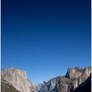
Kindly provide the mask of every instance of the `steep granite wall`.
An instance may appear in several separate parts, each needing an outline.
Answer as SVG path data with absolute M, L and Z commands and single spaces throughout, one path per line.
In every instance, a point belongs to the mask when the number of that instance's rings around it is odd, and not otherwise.
M 11 68 L 9 69 L 3 69 L 1 72 L 1 76 L 2 80 L 6 80 L 9 84 L 12 84 L 15 88 L 21 92 L 34 92 L 35 91 L 32 85 L 32 84 L 27 78 L 26 72 L 23 71 L 19 69 L 15 68 Z

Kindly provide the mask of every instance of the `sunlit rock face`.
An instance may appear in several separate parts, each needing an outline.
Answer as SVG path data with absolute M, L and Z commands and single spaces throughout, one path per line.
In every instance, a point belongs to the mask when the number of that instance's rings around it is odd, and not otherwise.
M 76 68 L 71 69 L 73 68 L 69 68 L 66 74 L 66 77 L 72 80 L 73 89 L 77 88 L 81 83 L 82 83 L 90 76 L 91 72 L 91 67 L 87 67 L 83 69 L 78 67 L 74 67 Z
M 15 68 L 11 68 L 9 69 L 3 69 L 1 72 L 1 76 L 2 80 L 6 80 L 9 84 L 12 84 L 15 88 L 21 92 L 34 92 L 35 91 L 32 85 L 32 84 L 27 78 L 26 72 L 23 71 L 19 69 Z
M 40 88 L 39 92 L 73 92 L 73 90 L 74 90 L 81 84 L 86 81 L 89 76 L 90 76 L 91 72 L 91 67 L 84 68 L 84 69 L 77 67 L 73 68 L 69 68 L 67 71 L 66 75 L 64 76 L 59 76 L 48 81 L 49 82 L 44 83 L 44 85 Z
M 42 87 L 40 88 L 39 92 L 48 92 L 54 89 L 55 89 L 56 85 L 57 83 L 58 85 L 58 77 L 54 78 L 48 81 L 43 83 Z
M 81 75 L 83 71 L 84 70 L 78 67 L 74 67 L 76 68 L 70 68 L 67 70 L 66 77 L 70 79 L 76 79 L 81 76 Z

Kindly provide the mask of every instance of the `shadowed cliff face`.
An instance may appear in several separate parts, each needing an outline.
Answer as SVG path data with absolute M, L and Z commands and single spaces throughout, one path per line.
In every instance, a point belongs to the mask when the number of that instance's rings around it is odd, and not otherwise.
M 80 85 L 78 85 L 80 86 L 73 91 L 74 92 L 91 92 L 91 74 L 90 77 L 84 82 Z
M 11 85 L 7 82 L 8 81 L 3 80 L 1 82 L 1 92 L 20 92 L 18 90 Z
M 74 69 L 70 68 L 67 70 L 67 72 L 65 76 L 59 76 L 50 80 L 44 84 L 41 88 L 39 92 L 71 92 L 75 90 L 78 86 L 87 80 L 87 79 L 90 75 L 91 71 L 91 67 L 84 68 L 84 69 L 77 67 L 73 68 Z
M 15 88 L 21 92 L 33 92 L 34 90 L 34 89 L 31 82 L 27 79 L 27 77 L 26 72 L 23 71 L 19 69 L 13 68 L 9 68 L 11 69 L 3 69 L 1 72 L 1 76 L 2 80 L 6 80 L 9 84 L 13 85 Z

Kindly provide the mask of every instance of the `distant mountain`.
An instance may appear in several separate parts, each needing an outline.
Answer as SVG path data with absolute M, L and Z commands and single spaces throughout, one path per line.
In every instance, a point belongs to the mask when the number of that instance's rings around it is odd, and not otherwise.
M 21 92 L 35 92 L 35 91 L 32 84 L 27 78 L 26 72 L 16 68 L 8 68 L 10 69 L 5 69 L 1 70 L 1 79 L 4 80 L 5 80 L 15 88 Z
M 43 84 L 41 83 L 33 83 L 33 86 L 36 91 L 39 91 Z
M 78 86 L 87 80 L 87 79 L 90 75 L 91 71 L 91 67 L 84 68 L 84 69 L 77 67 L 73 68 L 74 69 L 70 68 L 67 70 L 67 72 L 65 76 L 59 76 L 50 80 L 43 85 L 40 89 L 39 92 L 71 92 L 75 90 Z

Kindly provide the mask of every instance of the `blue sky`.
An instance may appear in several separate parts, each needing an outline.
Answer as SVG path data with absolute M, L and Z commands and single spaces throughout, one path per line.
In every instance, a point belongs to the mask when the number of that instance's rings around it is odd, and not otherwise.
M 77 66 L 82 67 L 90 66 L 91 59 L 91 46 L 90 48 L 91 42 L 90 19 L 90 0 L 83 0 L 85 1 L 79 0 L 5 0 L 3 1 L 2 2 L 2 68 L 7 68 L 14 67 L 22 69 L 26 71 L 30 80 L 33 82 L 41 82 L 47 80 L 48 80 L 59 75 L 64 75 L 67 70 L 68 67 L 73 67 Z

